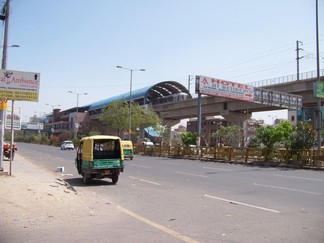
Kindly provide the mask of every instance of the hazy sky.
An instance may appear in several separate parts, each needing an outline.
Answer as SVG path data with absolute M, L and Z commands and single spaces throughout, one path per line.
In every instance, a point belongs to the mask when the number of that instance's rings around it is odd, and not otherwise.
M 52 109 L 47 103 L 63 110 L 75 107 L 77 102 L 77 96 L 68 92 L 70 90 L 76 93 L 89 93 L 79 96 L 79 106 L 85 105 L 120 94 L 129 92 L 130 71 L 115 68 L 119 65 L 134 69 L 145 68 L 146 72 L 133 72 L 133 90 L 169 80 L 174 80 L 188 87 L 188 75 L 202 75 L 215 77 L 240 83 L 244 83 L 288 75 L 296 74 L 296 40 L 303 41 L 300 64 L 300 72 L 304 72 L 316 70 L 316 57 L 315 0 L 157 0 L 12 0 L 9 28 L 9 45 L 16 44 L 21 48 L 8 48 L 7 69 L 41 73 L 39 102 L 15 102 L 15 107 L 21 107 L 23 121 L 34 114 L 49 113 Z M 324 35 L 324 0 L 319 0 L 319 15 L 321 56 L 323 57 Z M 273 115 L 281 118 L 285 113 L 281 112 Z M 267 114 L 262 116 L 266 120 L 271 121 Z

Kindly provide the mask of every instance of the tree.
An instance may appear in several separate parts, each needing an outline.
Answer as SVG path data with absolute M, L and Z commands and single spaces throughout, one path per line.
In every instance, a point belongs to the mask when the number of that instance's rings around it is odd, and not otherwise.
M 315 138 L 315 132 L 312 127 L 311 125 L 306 122 L 298 122 L 294 132 L 292 136 L 291 148 L 294 149 L 309 149 L 313 146 Z
M 111 103 L 105 108 L 103 110 L 98 119 L 104 124 L 110 127 L 115 130 L 119 137 L 121 135 L 121 131 L 129 129 L 129 108 L 128 104 L 121 100 L 119 101 L 115 101 Z M 152 126 L 160 122 L 159 116 L 153 111 L 149 109 L 146 109 L 142 106 L 135 104 L 136 105 L 131 104 L 131 130 L 136 132 L 136 128 L 140 128 L 142 131 L 146 127 Z
M 221 138 L 221 141 L 225 144 L 234 147 L 238 146 L 240 141 L 241 136 L 240 135 L 241 129 L 236 125 L 232 125 L 230 126 L 221 126 L 212 136 L 216 138 L 219 142 Z
M 140 128 L 142 130 L 147 127 L 151 126 L 155 126 L 155 125 L 160 123 L 161 125 L 161 120 L 159 116 L 152 110 L 143 106 L 141 106 L 137 104 L 133 105 L 132 106 L 132 130 L 136 130 L 136 128 Z
M 276 131 L 275 127 L 271 126 L 264 126 L 266 127 L 261 127 L 257 129 L 256 137 L 259 142 L 260 140 L 260 144 L 268 149 L 273 149 L 275 143 L 279 141 L 280 141 L 280 137 L 276 132 Z
M 120 100 L 121 101 L 115 101 L 109 104 L 109 106 L 105 107 L 99 117 L 99 119 L 103 124 L 108 126 L 115 130 L 116 130 L 117 135 L 120 136 L 121 131 L 124 129 L 128 128 L 128 110 L 129 112 L 128 106 L 125 102 Z
M 185 146 L 194 145 L 196 144 L 197 136 L 196 134 L 190 131 L 188 132 L 182 133 L 181 136 L 182 142 Z
M 169 138 L 170 131 L 170 127 L 166 126 L 168 125 L 164 125 L 160 122 L 155 125 L 152 127 L 156 130 L 160 137 L 159 136 L 160 140 L 160 145 L 164 145 L 165 141 Z
M 277 134 L 279 141 L 277 142 L 281 142 L 284 145 L 286 149 L 290 149 L 291 148 L 292 136 L 295 129 L 294 126 L 287 121 L 282 121 L 284 122 L 280 122 L 276 128 L 275 126 L 275 131 Z

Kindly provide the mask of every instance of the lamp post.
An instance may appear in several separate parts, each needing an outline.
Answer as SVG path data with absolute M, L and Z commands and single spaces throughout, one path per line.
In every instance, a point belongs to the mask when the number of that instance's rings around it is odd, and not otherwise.
M 74 134 L 74 138 L 78 137 L 77 136 L 78 128 L 79 128 L 78 123 L 78 110 L 79 96 L 82 95 L 86 95 L 89 93 L 77 93 L 70 91 L 68 91 L 68 92 L 76 95 L 77 97 L 76 115 L 75 120 Z
M 129 135 L 129 139 L 131 142 L 131 110 L 132 94 L 132 75 L 134 71 L 147 71 L 144 69 L 132 69 L 120 66 L 116 66 L 117 68 L 124 69 L 130 71 L 130 87 L 129 104 L 129 127 L 128 131 Z
M 47 103 L 44 105 L 47 105 L 52 107 L 52 111 L 53 111 L 55 107 L 59 107 L 60 105 L 61 104 L 53 105 Z

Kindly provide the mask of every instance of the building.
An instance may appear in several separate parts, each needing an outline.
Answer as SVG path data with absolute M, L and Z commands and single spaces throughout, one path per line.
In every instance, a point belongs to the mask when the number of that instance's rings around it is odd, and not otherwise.
M 128 104 L 130 101 L 130 93 L 127 93 L 98 101 L 88 105 L 77 107 L 62 111 L 59 109 L 54 109 L 52 114 L 48 115 L 44 121 L 44 126 L 43 133 L 49 135 L 57 135 L 67 131 L 72 132 L 77 131 L 78 136 L 87 135 L 92 131 L 97 131 L 101 133 L 116 135 L 115 131 L 111 131 L 99 121 L 99 117 L 103 109 L 113 102 L 119 100 L 125 100 Z M 132 91 L 131 102 L 137 104 L 144 106 L 149 109 L 153 104 L 162 104 L 175 102 L 193 98 L 185 86 L 175 81 L 165 81 L 144 88 Z M 123 136 L 129 135 L 125 129 Z M 143 134 L 147 133 L 146 130 Z

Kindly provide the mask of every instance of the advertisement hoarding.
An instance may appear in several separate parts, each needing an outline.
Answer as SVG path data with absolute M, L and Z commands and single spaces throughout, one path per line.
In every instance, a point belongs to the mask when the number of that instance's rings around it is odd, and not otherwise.
M 5 129 L 11 129 L 11 118 L 13 118 L 13 127 L 14 130 L 21 130 L 21 117 L 20 113 L 21 109 L 17 107 L 14 107 L 13 117 L 12 116 L 12 107 L 8 106 L 7 109 L 5 119 Z
M 324 98 L 324 82 L 322 81 L 317 81 L 315 84 L 315 97 L 320 98 Z
M 29 101 L 33 101 L 37 102 L 38 100 L 39 89 L 40 81 L 40 73 L 32 72 L 26 72 L 1 69 L 0 70 L 0 97 L 3 99 L 12 100 Z
M 196 93 L 226 98 L 250 102 L 254 102 L 254 87 L 246 84 L 242 84 L 224 80 L 203 76 L 196 76 Z

